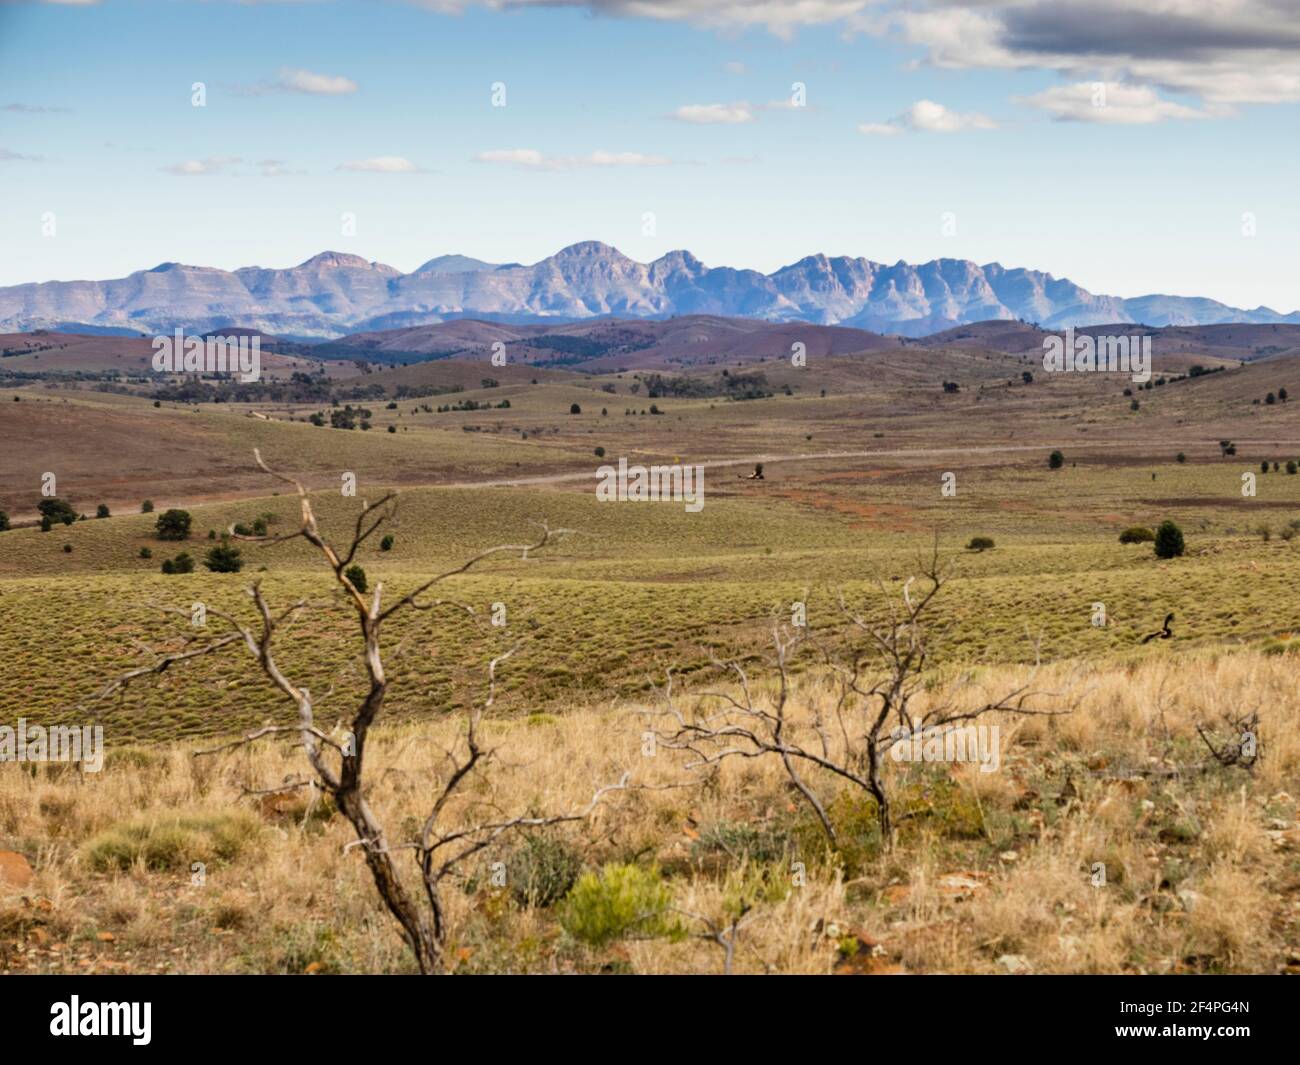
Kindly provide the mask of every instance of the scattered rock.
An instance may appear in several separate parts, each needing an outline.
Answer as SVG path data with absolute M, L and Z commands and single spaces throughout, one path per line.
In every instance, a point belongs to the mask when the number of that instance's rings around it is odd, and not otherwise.
M 1012 954 L 1004 954 L 997 959 L 997 963 L 1007 973 L 1011 975 L 1027 974 L 1032 972 L 1032 967 L 1028 960 L 1022 955 Z
M 936 885 L 940 893 L 946 896 L 954 898 L 970 898 L 986 887 L 984 881 L 988 879 L 989 874 L 981 872 L 958 872 L 944 875 L 938 878 Z

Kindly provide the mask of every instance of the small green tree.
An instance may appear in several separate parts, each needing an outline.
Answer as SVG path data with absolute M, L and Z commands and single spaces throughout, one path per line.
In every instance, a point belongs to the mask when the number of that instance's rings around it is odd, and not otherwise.
M 207 553 L 204 560 L 204 565 L 209 571 L 217 573 L 232 573 L 239 572 L 243 566 L 241 551 L 224 539 L 219 544 L 211 548 Z
M 1179 452 L 1176 456 L 1176 462 L 1183 465 L 1186 461 L 1186 456 L 1184 452 Z
M 188 511 L 173 508 L 166 511 L 156 519 L 156 535 L 158 539 L 166 541 L 183 541 L 189 537 L 192 518 Z
M 1158 558 L 1167 559 L 1182 556 L 1185 551 L 1184 537 L 1181 530 L 1172 520 L 1165 520 L 1157 529 L 1154 546 L 1155 553 Z
M 152 500 L 146 499 L 141 503 L 141 513 L 151 513 L 154 509 L 154 504 Z
M 577 415 L 581 413 L 581 408 L 579 404 L 575 402 L 571 404 L 569 412 L 572 415 Z
M 5 511 L 0 510 L 0 532 L 10 530 L 10 521 L 9 517 Z
M 1062 452 L 1058 450 L 1054 450 L 1050 455 L 1048 460 L 1049 468 L 1055 470 L 1062 468 L 1064 464 L 1064 456 Z
M 106 518 L 110 517 L 110 509 L 107 504 L 102 503 L 97 506 L 96 513 L 96 518 Z
M 386 552 L 391 550 L 394 544 L 394 538 L 392 534 L 387 534 L 380 540 L 380 550 Z
M 971 538 L 967 545 L 967 549 L 979 552 L 991 549 L 996 545 L 992 538 L 985 536 L 976 536 Z

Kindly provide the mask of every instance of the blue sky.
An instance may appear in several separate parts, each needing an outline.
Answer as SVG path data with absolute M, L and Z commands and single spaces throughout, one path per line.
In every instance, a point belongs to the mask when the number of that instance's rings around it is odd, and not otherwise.
M 252 3 L 109 0 L 99 3 L 0 3 L 0 282 L 115 277 L 168 260 L 227 267 L 292 265 L 324 249 L 353 252 L 409 271 L 436 254 L 460 253 L 495 261 L 534 261 L 578 240 L 602 239 L 641 261 L 684 247 L 709 264 L 773 269 L 815 251 L 917 262 L 942 256 L 1044 269 L 1098 292 L 1130 297 L 1159 290 L 1287 311 L 1300 309 L 1300 51 L 1280 0 L 1093 0 L 1090 18 L 1071 0 L 1044 11 L 1032 0 L 975 3 L 818 0 L 779 5 L 752 0 L 523 4 L 505 8 L 388 2 Z M 1169 33 L 1130 21 L 1161 3 L 1197 33 Z M 789 107 L 793 82 L 805 84 L 807 107 Z M 206 83 L 207 106 L 190 106 L 193 82 Z M 492 83 L 505 83 L 506 107 L 492 107 Z M 341 233 L 343 213 L 356 215 L 356 235 Z M 54 213 L 55 236 L 41 234 L 45 213 Z M 1242 235 L 1245 213 L 1253 214 L 1255 236 Z M 1099 81 L 1107 87 L 1101 108 L 1091 98 Z

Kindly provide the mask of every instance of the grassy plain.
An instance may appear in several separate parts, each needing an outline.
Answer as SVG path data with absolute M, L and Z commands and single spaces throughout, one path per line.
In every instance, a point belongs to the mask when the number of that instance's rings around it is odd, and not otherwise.
M 298 506 L 252 464 L 252 448 L 309 483 L 324 529 L 343 538 L 364 500 L 399 490 L 391 551 L 368 543 L 357 560 L 391 598 L 493 543 L 526 541 L 538 520 L 573 531 L 528 562 L 501 559 L 447 583 L 446 594 L 475 608 L 478 624 L 439 611 L 403 617 L 386 632 L 391 689 L 375 763 L 384 770 L 375 798 L 399 825 L 419 811 L 421 787 L 496 651 L 519 639 L 491 725 L 505 756 L 495 800 L 513 809 L 577 802 L 621 766 L 668 790 L 630 793 L 561 840 L 581 866 L 656 865 L 681 909 L 721 913 L 746 876 L 762 881 L 761 903 L 737 967 L 750 970 L 1006 971 L 1023 961 L 1037 971 L 1272 971 L 1300 965 L 1295 657 L 1300 592 L 1300 477 L 1284 470 L 1300 453 L 1297 404 L 1252 402 L 1290 381 L 1291 363 L 1259 363 L 1139 392 L 1136 412 L 1117 381 L 1083 375 L 1022 383 L 1023 358 L 977 350 L 873 353 L 800 371 L 768 363 L 771 399 L 649 398 L 634 375 L 551 375 L 422 399 L 368 400 L 370 431 L 318 428 L 305 419 L 323 406 L 184 405 L 36 384 L 0 393 L 0 505 L 16 520 L 32 519 L 46 470 L 81 512 L 108 501 L 113 517 L 0 533 L 0 700 L 8 720 L 104 724 L 110 764 L 98 777 L 51 767 L 0 766 L 0 844 L 30 857 L 37 891 L 0 899 L 0 967 L 203 971 L 403 971 L 411 964 L 375 902 L 339 819 L 271 807 L 248 794 L 303 768 L 292 749 L 192 760 L 192 747 L 291 716 L 242 656 L 191 662 L 104 702 L 93 699 L 103 682 L 198 634 L 155 608 L 202 603 L 248 615 L 247 583 L 259 579 L 271 603 L 320 602 L 282 641 L 285 670 L 323 696 L 317 718 L 330 726 L 349 711 L 363 684 L 348 613 L 305 543 L 243 547 L 243 573 L 161 575 L 159 563 L 184 549 L 201 561 L 212 531 L 269 514 L 272 534 L 291 529 Z M 743 657 L 761 677 L 770 623 L 803 601 L 818 641 L 845 640 L 838 595 L 872 613 L 913 574 L 936 538 L 955 575 L 934 611 L 931 654 L 937 680 L 966 669 L 1000 684 L 1040 661 L 1054 677 L 1086 675 L 1080 706 L 1056 725 L 1005 723 L 1007 773 L 983 775 L 961 766 L 900 771 L 896 783 L 920 813 L 892 853 L 880 848 L 860 799 L 826 785 L 856 844 L 832 857 L 775 766 L 730 767 L 698 787 L 678 787 L 691 772 L 669 757 L 642 766 L 636 712 L 653 706 L 650 682 L 671 665 L 702 679 L 710 655 Z M 455 943 L 463 970 L 707 971 L 718 966 L 717 946 L 669 935 L 593 947 L 567 932 L 562 901 L 534 906 L 477 878 L 456 898 Z M 594 469 L 616 460 L 706 462 L 705 505 L 596 502 Z M 1265 754 L 1256 770 L 1191 768 L 1206 759 L 1194 725 L 1257 706 Z M 1186 556 L 1158 561 L 1149 544 L 1119 545 L 1121 530 L 1171 519 L 1184 529 Z M 141 500 L 191 510 L 194 535 L 184 544 L 157 541 Z M 827 698 L 824 671 L 811 653 L 795 662 L 802 712 Z M 209 887 L 190 888 L 186 854 L 212 856 Z M 1087 879 L 1093 861 L 1122 872 L 1105 892 Z M 1172 611 L 1175 639 L 1140 643 Z M 510 407 L 438 412 L 466 398 Z M 795 891 L 784 872 L 800 860 L 811 874 Z M 493 603 L 507 605 L 505 630 L 486 624 Z M 357 497 L 339 495 L 342 473 L 357 475 Z M 977 534 L 996 541 L 991 551 L 964 549 Z

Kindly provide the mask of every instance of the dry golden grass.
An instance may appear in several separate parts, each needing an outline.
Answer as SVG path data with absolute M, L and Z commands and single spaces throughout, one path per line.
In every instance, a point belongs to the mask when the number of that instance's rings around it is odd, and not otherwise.
M 1037 686 L 1073 690 L 1078 708 L 1068 717 L 1002 720 L 1002 769 L 888 763 L 888 783 L 910 811 L 892 851 L 880 848 L 869 803 L 813 776 L 844 838 L 843 854 L 832 856 L 776 760 L 734 760 L 703 776 L 672 750 L 643 755 L 644 707 L 620 705 L 491 720 L 486 726 L 497 760 L 452 814 L 550 812 L 582 807 L 596 788 L 631 770 L 634 788 L 610 796 L 589 820 L 553 835 L 587 869 L 618 861 L 661 870 L 681 933 L 588 946 L 564 930 L 565 903 L 533 908 L 493 882 L 494 862 L 511 869 L 519 838 L 480 855 L 449 895 L 451 963 L 460 971 L 721 972 L 724 950 L 702 936 L 701 915 L 726 928 L 743 898 L 752 904 L 737 938 L 736 972 L 1000 972 L 1026 965 L 1035 972 L 1273 972 L 1300 964 L 1300 844 L 1295 797 L 1300 779 L 1300 701 L 1290 657 L 1201 651 L 1105 669 L 1064 663 L 1042 668 Z M 0 886 L 0 969 L 28 971 L 411 972 L 413 962 L 376 897 L 347 825 L 299 791 L 275 800 L 245 794 L 305 773 L 301 750 L 285 743 L 194 759 L 189 748 L 110 748 L 103 773 L 82 776 L 65 766 L 0 765 L 0 845 L 23 852 L 35 868 L 35 881 L 21 892 Z M 371 802 L 397 843 L 411 831 L 461 725 L 451 717 L 377 731 L 367 748 Z M 1169 774 L 1207 761 L 1194 725 L 1258 708 L 1261 757 L 1253 772 L 1219 767 Z M 809 674 L 799 680 L 794 709 L 800 723 L 831 696 L 824 679 Z M 981 674 L 990 687 L 1015 685 L 1027 671 L 1009 666 Z M 1092 883 L 1096 864 L 1105 865 L 1105 886 Z M 205 880 L 194 883 L 194 861 L 204 861 Z

